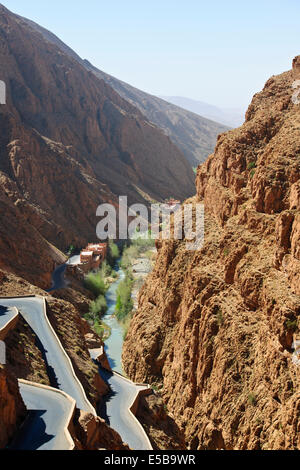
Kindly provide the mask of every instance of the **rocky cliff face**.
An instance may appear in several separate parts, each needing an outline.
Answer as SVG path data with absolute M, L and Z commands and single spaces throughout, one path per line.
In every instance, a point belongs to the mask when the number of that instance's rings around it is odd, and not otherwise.
M 77 412 L 74 418 L 74 431 L 72 434 L 76 444 L 76 450 L 118 450 L 131 450 L 125 442 L 124 444 L 119 434 L 107 425 L 103 419 L 94 416 L 81 410 Z
M 158 256 L 155 268 L 142 289 L 138 311 L 134 317 L 124 346 L 123 359 L 126 372 L 134 380 L 155 382 L 161 385 L 165 402 L 183 431 L 188 445 L 193 449 L 299 449 L 300 369 L 292 360 L 293 348 L 293 335 L 299 331 L 300 294 L 300 106 L 292 103 L 292 84 L 297 75 L 299 60 L 294 60 L 294 70 L 272 78 L 266 84 L 262 92 L 254 96 L 243 126 L 220 137 L 213 155 L 198 168 L 196 197 L 188 202 L 205 202 L 205 244 L 199 252 L 186 251 L 184 242 L 172 241 L 158 242 Z
M 4 366 L 0 365 L 0 449 L 6 448 L 5 447 L 13 436 L 17 428 L 25 417 L 26 411 L 23 401 L 20 394 L 16 378 L 8 372 Z
M 0 202 L 2 209 L 0 265 L 45 287 L 54 263 L 61 259 L 61 253 L 55 251 L 49 244 L 63 249 L 71 243 L 81 245 L 94 239 L 97 222 L 96 207 L 103 202 L 109 202 L 117 206 L 119 195 L 127 195 L 130 203 L 164 199 L 171 195 L 182 199 L 193 193 L 193 175 L 191 167 L 183 155 L 162 132 L 153 125 L 134 107 L 119 96 L 112 88 L 75 60 L 0 5 L 0 77 L 7 85 L 7 104 L 0 107 Z M 34 258 L 36 262 L 30 263 L 30 258 Z

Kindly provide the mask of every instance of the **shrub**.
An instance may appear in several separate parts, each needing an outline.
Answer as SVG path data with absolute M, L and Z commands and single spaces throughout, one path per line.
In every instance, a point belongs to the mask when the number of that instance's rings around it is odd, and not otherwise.
M 67 255 L 70 256 L 71 256 L 75 249 L 76 248 L 72 245 L 71 244 L 67 250 Z
M 137 246 L 133 244 L 132 245 L 124 249 L 123 255 L 121 261 L 121 267 L 125 270 L 127 270 L 131 265 L 131 263 L 132 259 L 137 258 L 139 254 L 139 251 Z
M 97 320 L 94 324 L 93 327 L 94 331 L 103 339 L 105 340 L 110 336 L 111 332 L 110 327 L 101 321 Z
M 252 169 L 250 173 L 250 178 L 252 179 L 254 177 L 255 173 L 255 169 Z
M 117 299 L 115 311 L 116 316 L 119 321 L 125 321 L 126 318 L 133 309 L 133 304 L 131 296 L 133 281 L 130 275 L 128 273 L 125 278 L 119 285 L 117 291 Z
M 108 263 L 106 260 L 101 264 L 100 270 L 99 272 L 101 277 L 103 278 L 107 277 L 111 275 L 113 270 L 112 269 L 112 268 Z
M 253 161 L 251 162 L 247 165 L 247 169 L 250 170 L 256 168 L 256 162 Z
M 224 322 L 223 314 L 222 313 L 221 309 L 218 309 L 217 314 L 217 322 L 219 326 L 222 326 Z
M 254 406 L 256 406 L 257 402 L 257 399 L 254 393 L 250 392 L 252 393 L 249 393 L 248 398 L 249 405 L 250 404 Z
M 108 263 L 112 266 L 114 266 L 117 260 L 120 256 L 120 252 L 118 247 L 114 242 L 110 241 L 109 244 L 108 248 L 107 259 Z
M 155 240 L 154 240 L 150 238 L 143 238 L 142 236 L 132 241 L 132 245 L 136 246 L 138 248 L 138 252 L 139 254 L 143 252 L 148 248 L 154 247 L 155 245 Z M 148 236 L 150 236 L 151 231 L 148 231 Z
M 286 320 L 285 325 L 288 330 L 294 332 L 296 332 L 298 328 L 297 327 L 297 319 L 292 320 L 288 319 L 290 320 Z
M 106 313 L 107 309 L 107 303 L 105 298 L 104 295 L 100 295 L 96 300 L 91 302 L 90 307 L 90 312 L 93 316 L 93 318 L 98 318 Z
M 130 315 L 128 315 L 122 323 L 123 331 L 123 336 L 124 342 L 127 336 L 131 321 L 132 317 L 131 313 Z
M 106 292 L 106 288 L 105 283 L 100 273 L 89 273 L 85 278 L 85 279 L 84 283 L 86 288 L 88 289 L 96 296 L 104 295 Z

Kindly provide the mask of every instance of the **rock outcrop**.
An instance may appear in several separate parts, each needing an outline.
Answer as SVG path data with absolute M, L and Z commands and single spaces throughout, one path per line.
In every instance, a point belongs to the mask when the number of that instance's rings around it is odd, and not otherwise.
M 18 427 L 24 419 L 26 415 L 26 409 L 21 396 L 16 378 L 10 373 L 7 370 L 4 366 L 0 365 L 0 449 L 3 449 L 7 445 L 14 435 Z
M 294 60 L 294 70 L 270 78 L 261 93 L 255 95 L 247 111 L 245 125 L 219 137 L 214 154 L 199 168 L 196 182 L 197 196 L 185 203 L 205 202 L 205 241 L 202 249 L 194 252 L 186 250 L 185 241 L 157 241 L 158 254 L 156 265 L 141 291 L 138 310 L 133 319 L 124 345 L 123 360 L 126 372 L 132 380 L 160 384 L 162 396 L 169 410 L 184 433 L 187 445 L 192 449 L 299 449 L 300 368 L 292 362 L 293 337 L 299 330 L 300 298 L 300 216 L 299 193 L 300 169 L 300 106 L 292 102 L 294 74 L 300 58 Z
M 124 444 L 119 434 L 107 425 L 103 419 L 94 416 L 81 410 L 74 418 L 74 436 L 77 447 L 77 450 L 130 450 L 127 444 Z
M 137 409 L 136 416 L 144 428 L 151 442 L 151 444 L 154 450 L 186 450 L 186 446 L 184 436 L 173 418 L 168 413 L 168 411 L 162 399 L 157 392 L 144 396 L 140 396 Z

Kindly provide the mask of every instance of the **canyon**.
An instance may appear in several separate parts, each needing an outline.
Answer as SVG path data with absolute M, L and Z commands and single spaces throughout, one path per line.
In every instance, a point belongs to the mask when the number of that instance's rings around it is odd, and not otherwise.
M 108 85 L 75 60 L 8 11 L 4 6 L 0 6 L 0 77 L 6 84 L 6 105 L 0 105 L 0 172 L 1 236 L 0 265 L 44 288 L 49 284 L 49 265 L 59 264 L 63 258 L 61 251 L 71 244 L 81 246 L 95 239 L 96 209 L 102 202 L 111 203 L 117 207 L 119 195 L 126 194 L 131 203 L 145 203 L 149 205 L 151 201 L 160 201 L 172 194 L 181 200 L 192 194 L 194 176 L 191 166 L 182 153 L 163 132 L 146 119 L 138 109 L 123 99 Z M 11 256 L 5 256 L 8 248 Z M 29 262 L 36 257 L 36 263 Z
M 219 123 L 217 113 L 213 117 L 201 115 L 189 111 L 181 106 L 140 90 L 119 79 L 108 74 L 96 67 L 87 60 L 80 57 L 67 45 L 60 40 L 56 35 L 32 21 L 22 17 L 14 15 L 20 24 L 24 24 L 34 30 L 39 32 L 46 40 L 60 48 L 63 52 L 74 59 L 89 71 L 105 82 L 111 87 L 124 99 L 139 110 L 146 118 L 158 128 L 162 130 L 183 153 L 192 166 L 196 166 L 200 163 L 204 162 L 214 149 L 217 137 L 221 133 L 227 131 L 231 124 L 224 125 Z
M 300 55 L 293 60 L 292 70 L 270 78 L 261 92 L 255 95 L 247 111 L 245 123 L 239 129 L 231 130 L 148 95 L 102 72 L 78 56 L 50 32 L 0 6 L 0 78 L 7 84 L 7 104 L 0 107 L 0 297 L 39 296 L 46 298 L 48 319 L 90 403 L 98 410 L 110 388 L 90 356 L 90 347 L 104 348 L 104 344 L 83 318 L 93 297 L 83 286 L 80 278 L 68 272 L 68 282 L 64 289 L 48 293 L 54 268 L 66 262 L 66 248 L 72 244 L 79 248 L 95 240 L 96 207 L 104 201 L 118 208 L 118 195 L 126 194 L 130 203 L 150 203 L 172 197 L 193 205 L 203 203 L 205 207 L 205 241 L 200 251 L 188 251 L 184 240 L 156 240 L 156 264 L 138 293 L 138 304 L 125 339 L 122 358 L 124 371 L 133 382 L 151 384 L 153 390 L 136 404 L 136 416 L 149 437 L 153 449 L 184 450 L 250 450 L 299 449 L 300 371 L 295 358 L 294 344 L 299 335 L 300 291 L 300 108 L 295 99 L 294 81 L 300 79 Z M 13 327 L 5 336 L 7 363 L 0 367 L 0 448 L 9 445 L 27 415 L 17 378 L 48 387 L 53 384 L 38 338 L 20 314 Z M 77 450 L 129 450 L 120 435 L 98 416 L 76 409 L 69 429 Z M 199 163 L 196 179 L 196 195 L 192 166 Z
M 184 435 L 187 447 L 196 450 L 235 449 L 248 450 L 300 449 L 299 432 L 299 366 L 292 361 L 294 339 L 299 331 L 300 293 L 299 217 L 300 145 L 300 107 L 292 101 L 294 81 L 299 78 L 299 56 L 294 61 L 292 70 L 270 78 L 262 91 L 254 96 L 246 114 L 246 120 L 243 126 L 219 136 L 215 151 L 204 164 L 198 167 L 196 182 L 196 196 L 184 202 L 190 204 L 205 203 L 205 240 L 202 249 L 194 252 L 186 250 L 184 240 L 157 240 L 158 253 L 155 267 L 140 292 L 138 309 L 133 318 L 123 349 L 123 363 L 125 371 L 131 379 L 156 384 L 171 415 Z

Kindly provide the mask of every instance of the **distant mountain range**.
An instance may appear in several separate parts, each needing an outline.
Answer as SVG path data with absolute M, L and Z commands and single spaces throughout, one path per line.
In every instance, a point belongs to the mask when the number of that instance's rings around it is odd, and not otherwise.
M 177 96 L 159 96 L 168 102 L 180 107 L 191 112 L 195 113 L 208 119 L 216 121 L 225 125 L 233 128 L 241 126 L 244 123 L 246 110 L 241 109 L 229 108 L 222 108 L 200 101 L 194 100 L 189 98 Z
M 108 84 L 124 99 L 139 110 L 145 117 L 149 121 L 162 130 L 183 153 L 193 167 L 204 162 L 209 155 L 213 152 L 218 135 L 228 130 L 227 126 L 235 128 L 235 124 L 224 125 L 219 122 L 213 122 L 211 117 L 208 119 L 188 110 L 165 101 L 165 100 L 149 94 L 138 89 L 104 72 L 93 66 L 90 62 L 79 57 L 74 51 L 51 32 L 28 19 L 19 16 L 19 21 L 42 34 L 45 39 L 59 47 L 65 53 L 70 56 L 98 77 L 103 80 Z M 221 113 L 216 113 L 217 117 Z

